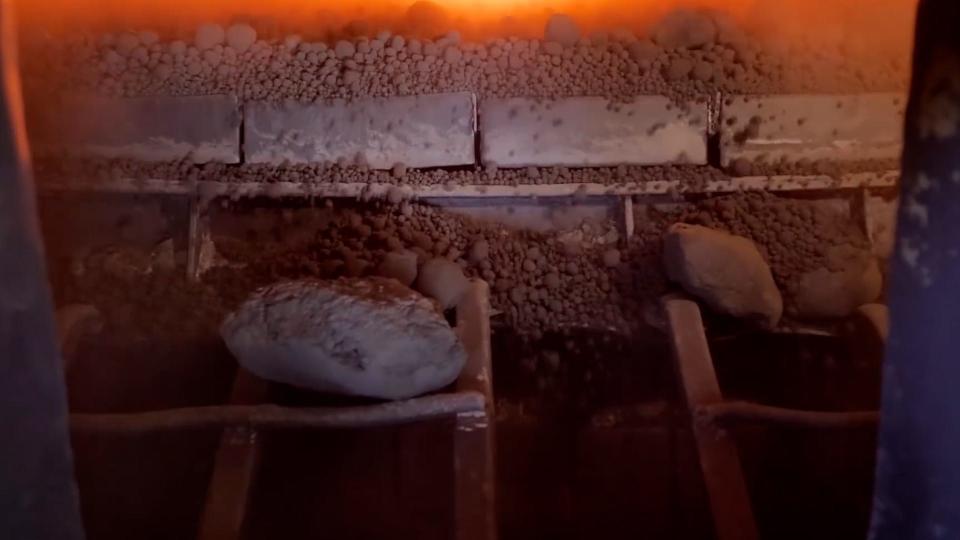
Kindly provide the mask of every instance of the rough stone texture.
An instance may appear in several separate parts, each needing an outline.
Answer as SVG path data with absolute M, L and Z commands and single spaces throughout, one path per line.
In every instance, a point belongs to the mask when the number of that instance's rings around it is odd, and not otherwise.
M 736 317 L 754 319 L 768 327 L 777 326 L 783 311 L 783 301 L 770 269 L 754 243 L 748 239 L 704 227 L 684 224 L 674 224 L 668 230 L 664 238 L 664 263 L 667 275 L 671 280 L 680 284 L 686 291 L 702 300 L 715 310 Z
M 436 258 L 426 262 L 421 268 L 417 278 L 416 287 L 418 291 L 437 300 L 444 309 L 449 309 L 455 307 L 469 285 L 462 268 L 457 264 L 446 259 Z
M 707 159 L 706 129 L 707 115 L 706 105 L 690 105 L 688 111 L 682 111 L 663 96 L 639 96 L 630 103 L 617 104 L 600 97 L 571 98 L 548 101 L 524 98 L 486 99 L 480 104 L 481 158 L 484 163 L 501 167 L 556 166 L 604 166 L 624 164 L 649 165 L 672 163 L 705 164 Z
M 418 273 L 417 264 L 417 254 L 408 250 L 401 250 L 392 252 L 386 254 L 377 272 L 381 276 L 395 279 L 407 287 L 411 287 L 416 279 Z
M 869 252 L 849 246 L 837 246 L 828 250 L 826 266 L 807 273 L 800 277 L 792 294 L 797 318 L 822 319 L 847 317 L 862 305 L 876 301 L 882 293 L 883 278 L 877 261 Z
M 248 50 L 257 41 L 257 32 L 251 25 L 241 23 L 232 25 L 227 30 L 225 36 L 227 45 L 237 52 L 242 54 Z
M 240 162 L 240 116 L 237 100 L 234 96 L 212 95 L 210 96 L 129 98 L 75 97 L 65 98 L 55 106 L 31 112 L 31 136 L 37 153 L 41 155 L 66 153 L 70 155 L 135 159 L 150 162 L 189 160 L 198 163 L 214 162 L 235 163 Z
M 227 35 L 221 25 L 209 23 L 200 25 L 197 29 L 195 35 L 194 44 L 198 50 L 202 51 L 211 49 L 217 45 L 223 44 Z
M 428 167 L 470 165 L 474 163 L 475 103 L 471 93 L 447 94 L 363 99 L 350 102 L 344 100 L 307 104 L 293 103 L 279 104 L 260 102 L 245 106 L 245 155 L 249 163 L 316 163 L 344 161 L 384 170 L 393 169 L 399 162 L 408 167 Z
M 429 300 L 389 279 L 370 278 L 334 281 L 304 280 L 277 284 L 258 290 L 235 312 L 227 317 L 220 331 L 228 347 L 246 369 L 266 379 L 324 392 L 387 399 L 405 399 L 444 387 L 454 381 L 464 365 L 466 353 L 455 333 Z
M 782 160 L 792 161 L 829 159 L 841 161 L 898 158 L 901 152 L 903 123 L 906 100 L 902 94 L 888 93 L 884 94 L 838 95 L 818 95 L 738 96 L 727 98 L 721 123 L 721 148 L 723 165 L 727 166 L 737 160 L 776 162 Z

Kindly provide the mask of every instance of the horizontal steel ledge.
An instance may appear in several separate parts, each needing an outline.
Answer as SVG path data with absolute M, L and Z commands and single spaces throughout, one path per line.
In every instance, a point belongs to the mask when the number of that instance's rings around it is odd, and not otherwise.
M 287 428 L 312 428 L 316 429 L 357 428 L 396 425 L 468 413 L 485 414 L 486 399 L 480 392 L 460 392 L 456 393 L 432 395 L 407 400 L 364 406 L 313 408 L 290 408 L 270 404 L 258 405 L 230 405 L 184 408 L 138 413 L 100 414 L 76 413 L 70 415 L 70 428 L 75 433 L 115 433 L 136 434 L 150 432 L 221 428 L 237 426 L 246 426 L 258 429 Z
M 187 194 L 196 192 L 207 197 L 226 196 L 238 198 L 263 196 L 278 197 L 382 198 L 397 190 L 405 197 L 430 199 L 453 198 L 487 198 L 576 197 L 665 195 L 673 193 L 690 194 L 716 194 L 763 190 L 772 192 L 823 191 L 869 188 L 877 189 L 895 187 L 899 178 L 898 170 L 879 173 L 855 173 L 836 178 L 825 176 L 772 176 L 742 177 L 708 182 L 702 186 L 692 187 L 683 185 L 680 181 L 658 181 L 609 185 L 592 183 L 584 184 L 496 185 L 401 185 L 369 183 L 303 183 L 281 182 L 267 183 L 255 182 L 235 183 L 206 181 L 193 183 L 161 179 L 139 180 L 126 179 L 109 182 L 84 183 L 80 182 L 40 183 L 41 190 L 50 192 L 63 191 L 126 193 Z
M 858 411 L 842 412 L 798 410 L 741 401 L 726 401 L 697 407 L 695 413 L 697 421 L 727 424 L 735 422 L 757 422 L 796 427 L 821 428 L 843 428 L 876 426 L 879 419 L 879 411 Z

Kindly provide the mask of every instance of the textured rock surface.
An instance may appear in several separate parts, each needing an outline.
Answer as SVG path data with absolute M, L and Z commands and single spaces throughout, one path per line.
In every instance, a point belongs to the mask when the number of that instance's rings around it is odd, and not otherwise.
M 684 224 L 675 224 L 668 229 L 664 239 L 664 263 L 668 277 L 682 286 L 688 292 L 699 298 L 717 311 L 737 317 L 755 319 L 767 326 L 775 326 L 779 321 L 783 311 L 783 300 L 774 280 L 770 269 L 754 243 L 748 239 L 704 227 Z
M 411 287 L 416 279 L 417 275 L 417 254 L 408 250 L 400 250 L 387 253 L 378 269 L 378 274 L 381 276 L 395 279 L 407 287 Z
M 868 252 L 848 246 L 837 246 L 828 250 L 826 266 L 807 273 L 800 277 L 793 293 L 796 313 L 798 317 L 816 319 L 849 317 L 859 306 L 876 301 L 882 292 L 883 278 L 877 261 Z
M 457 264 L 446 259 L 436 258 L 425 263 L 420 269 L 417 279 L 416 287 L 420 292 L 437 300 L 444 309 L 449 309 L 455 306 L 466 290 L 469 284 L 461 267 Z
M 257 290 L 236 312 L 228 316 L 221 327 L 221 333 L 228 347 L 246 369 L 266 379 L 324 392 L 388 399 L 404 399 L 444 387 L 455 380 L 464 365 L 466 353 L 455 333 L 429 300 L 389 279 L 369 278 L 337 281 L 303 280 L 277 284 Z

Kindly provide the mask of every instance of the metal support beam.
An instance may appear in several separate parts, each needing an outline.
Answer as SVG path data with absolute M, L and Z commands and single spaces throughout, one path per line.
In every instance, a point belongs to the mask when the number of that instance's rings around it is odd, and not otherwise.
M 718 540 L 759 540 L 748 491 L 743 476 L 739 455 L 734 441 L 730 434 L 713 423 L 693 421 L 693 427 L 700 463 Z M 723 399 L 706 338 L 699 307 L 693 300 L 667 296 L 662 302 L 667 319 L 678 378 L 690 412 L 694 419 L 702 407 L 722 405 Z
M 248 425 L 234 425 L 224 429 L 216 455 L 213 473 L 208 487 L 207 498 L 197 540 L 239 540 L 242 536 L 247 509 L 259 462 L 261 444 L 257 429 Z M 242 368 L 238 368 L 230 401 L 233 405 L 251 405 L 259 403 L 266 398 L 268 383 L 254 376 Z

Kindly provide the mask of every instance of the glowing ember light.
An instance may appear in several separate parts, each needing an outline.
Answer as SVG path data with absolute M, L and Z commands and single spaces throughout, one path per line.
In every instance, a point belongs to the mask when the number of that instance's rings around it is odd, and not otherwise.
M 809 40 L 847 38 L 856 35 L 858 41 L 869 43 L 887 43 L 895 41 L 899 47 L 909 41 L 916 0 L 833 0 L 829 3 L 804 0 L 440 0 L 435 2 L 400 0 L 171 0 L 161 2 L 150 0 L 20 0 L 18 7 L 23 25 L 55 33 L 78 30 L 110 31 L 151 28 L 162 32 L 189 33 L 198 24 L 208 21 L 224 23 L 243 21 L 252 23 L 263 36 L 274 37 L 287 33 L 297 33 L 308 39 L 332 39 L 346 35 L 373 35 L 382 30 L 411 34 L 437 35 L 456 29 L 466 39 L 513 36 L 541 37 L 546 19 L 553 13 L 565 13 L 574 18 L 587 35 L 596 31 L 627 30 L 641 34 L 665 14 L 677 8 L 710 9 L 722 11 L 753 34 Z

